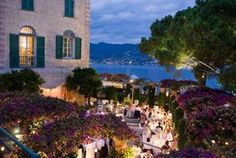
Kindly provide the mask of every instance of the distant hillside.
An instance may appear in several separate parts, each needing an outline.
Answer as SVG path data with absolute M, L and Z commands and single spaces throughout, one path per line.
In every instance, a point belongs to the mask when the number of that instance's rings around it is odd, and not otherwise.
M 95 63 L 112 64 L 130 64 L 137 65 L 150 64 L 154 64 L 157 62 L 148 56 L 140 52 L 137 44 L 115 44 L 103 43 L 99 43 L 97 44 L 92 44 L 90 45 L 90 49 L 91 63 Z

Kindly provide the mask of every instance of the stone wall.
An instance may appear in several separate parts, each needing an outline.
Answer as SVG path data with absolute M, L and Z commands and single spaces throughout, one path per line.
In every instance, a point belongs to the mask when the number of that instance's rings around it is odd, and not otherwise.
M 5 15 L 6 9 L 5 0 L 0 0 L 0 70 L 4 69 L 6 66 L 6 59 L 5 61 L 6 55 L 6 46 L 7 42 L 5 38 L 6 36 L 5 25 L 5 21 L 6 17 Z

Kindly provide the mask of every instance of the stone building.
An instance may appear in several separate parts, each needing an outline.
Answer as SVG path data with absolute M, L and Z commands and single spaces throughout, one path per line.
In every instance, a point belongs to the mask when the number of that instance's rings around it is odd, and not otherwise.
M 38 73 L 44 78 L 45 82 L 43 86 L 45 93 L 58 93 L 65 78 L 71 71 L 75 67 L 89 67 L 89 47 L 90 39 L 89 41 L 90 19 L 90 0 L 0 0 L 0 72 L 6 72 L 14 69 L 31 68 Z

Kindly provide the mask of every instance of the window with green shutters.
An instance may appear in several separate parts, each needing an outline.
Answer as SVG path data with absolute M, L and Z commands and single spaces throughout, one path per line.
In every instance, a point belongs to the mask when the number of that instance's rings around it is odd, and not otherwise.
M 10 47 L 9 45 L 10 49 L 9 49 L 10 51 L 10 68 L 18 68 L 19 66 L 19 37 L 18 35 L 10 34 L 9 39 L 9 43 Z
M 45 38 L 43 37 L 37 37 L 37 68 L 44 68 L 45 66 Z
M 74 0 L 65 0 L 65 17 L 74 17 Z
M 22 10 L 33 11 L 34 11 L 34 0 L 22 0 Z
M 65 44 L 63 39 L 65 38 L 62 36 L 56 36 L 56 59 L 69 59 L 71 58 L 64 58 L 63 55 L 64 52 L 62 52 L 66 50 L 62 48 L 65 48 L 63 47 Z M 81 38 L 77 37 L 76 37 L 72 40 L 74 41 L 73 44 L 74 51 L 73 55 L 74 54 L 72 58 L 71 59 L 81 59 L 81 53 L 82 42 Z

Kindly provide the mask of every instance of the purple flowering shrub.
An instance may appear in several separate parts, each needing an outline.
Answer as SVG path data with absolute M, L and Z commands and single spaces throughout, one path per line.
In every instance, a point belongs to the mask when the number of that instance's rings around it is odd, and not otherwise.
M 44 126 L 35 133 L 30 135 L 25 142 L 29 146 L 36 151 L 40 151 L 52 156 L 53 157 L 64 157 L 69 154 L 75 152 L 80 144 L 87 144 L 92 143 L 95 139 L 108 137 L 110 138 L 115 137 L 121 140 L 126 140 L 135 138 L 135 133 L 128 127 L 126 123 L 121 121 L 121 118 L 119 118 L 114 115 L 110 114 L 111 115 L 93 115 L 86 117 L 81 118 L 79 117 L 73 117 L 66 119 L 53 122 Z
M 216 158 L 218 157 L 209 151 L 206 151 L 195 148 L 191 147 L 193 148 L 187 148 L 176 151 L 172 151 L 169 155 L 161 155 L 155 158 Z
M 176 100 L 178 103 L 180 108 L 184 111 L 185 115 L 185 119 L 187 120 L 187 129 L 194 143 L 198 144 L 202 144 L 204 139 L 208 138 L 208 144 L 213 139 L 217 145 L 224 146 L 226 141 L 232 141 L 236 136 L 236 99 L 234 96 L 222 91 L 208 88 L 198 87 L 200 88 L 193 88 L 178 96 L 176 96 Z
M 198 85 L 198 83 L 194 81 L 190 80 L 182 80 L 168 79 L 164 79 L 166 80 L 162 80 L 161 83 L 160 87 L 162 88 L 166 88 L 177 89 L 182 86 L 189 85 Z
M 31 93 L 33 94 L 17 92 L 11 93 L 13 92 L 10 92 L 6 93 L 0 93 L 0 114 L 1 112 L 0 119 L 0 126 L 7 128 L 11 128 L 20 125 L 24 126 L 24 128 L 29 128 L 27 127 L 30 123 L 40 121 L 38 120 L 45 122 L 50 122 L 59 119 L 69 117 L 72 115 L 75 115 L 75 106 L 62 100 L 54 98 L 46 97 L 37 94 Z

